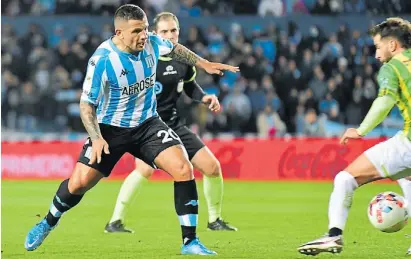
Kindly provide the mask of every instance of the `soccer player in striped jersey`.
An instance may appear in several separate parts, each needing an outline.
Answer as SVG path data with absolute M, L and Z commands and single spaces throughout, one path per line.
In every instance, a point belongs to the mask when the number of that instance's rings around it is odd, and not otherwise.
M 330 198 L 328 215 L 329 219 L 328 235 L 302 245 L 297 249 L 301 254 L 316 255 L 322 252 L 340 253 L 343 248 L 343 242 L 342 235 L 351 205 L 354 192 L 358 187 L 377 180 L 388 178 L 398 180 L 407 201 L 411 204 L 411 182 L 404 178 L 411 175 L 411 107 L 410 103 L 411 99 L 411 23 L 401 18 L 389 18 L 372 28 L 370 32 L 373 38 L 376 49 L 376 58 L 383 63 L 378 74 L 379 93 L 368 113 L 359 127 L 347 129 L 340 140 L 341 144 L 347 144 L 350 139 L 360 139 L 383 121 L 393 107 L 397 105 L 404 119 L 404 128 L 393 137 L 372 147 L 366 151 L 355 160 L 345 169 L 337 174 L 334 180 L 334 187 Z
M 207 228 L 211 230 L 217 230 L 234 231 L 238 229 L 226 223 L 221 216 L 221 211 L 223 196 L 223 179 L 220 164 L 213 154 L 195 133 L 189 130 L 182 121 L 177 111 L 177 102 L 183 91 L 190 97 L 197 101 L 206 104 L 212 112 L 220 109 L 219 101 L 215 95 L 209 95 L 205 94 L 200 86 L 195 82 L 196 71 L 195 67 L 184 64 L 167 57 L 160 57 L 158 66 L 157 67 L 156 88 L 158 112 L 163 121 L 179 136 L 188 154 L 190 160 L 194 167 L 200 171 L 203 175 L 204 193 L 208 208 L 209 219 Z M 111 219 L 105 228 L 105 232 L 110 233 L 115 232 L 132 233 L 135 232 L 125 227 L 124 222 L 125 215 L 128 208 L 141 188 L 154 172 L 153 168 L 139 159 L 136 159 L 136 169 L 128 175 L 123 184 L 118 195 L 117 201 Z M 155 33 L 164 38 L 178 43 L 180 27 L 177 17 L 173 13 L 164 12 L 158 14 L 155 18 L 153 23 Z
M 29 252 L 39 247 L 48 235 L 57 225 L 62 215 L 80 202 L 84 194 L 93 187 L 104 177 L 108 177 L 118 160 L 127 152 L 149 164 L 162 169 L 170 174 L 174 179 L 174 192 L 175 208 L 181 225 L 183 244 L 181 250 L 181 254 L 191 254 L 212 255 L 217 253 L 206 248 L 199 240 L 196 233 L 198 217 L 198 196 L 192 168 L 180 139 L 159 117 L 156 108 L 156 97 L 155 92 L 156 70 L 159 56 L 167 55 L 180 62 L 203 69 L 208 73 L 221 75 L 223 70 L 237 72 L 238 68 L 218 63 L 208 62 L 178 43 L 172 43 L 148 32 L 148 23 L 146 15 L 142 9 L 135 5 L 124 5 L 118 8 L 114 16 L 115 35 L 101 44 L 89 60 L 80 103 L 80 114 L 89 137 L 84 145 L 77 163 L 70 178 L 61 183 L 52 202 L 48 213 L 44 219 L 30 230 L 26 238 L 25 247 Z

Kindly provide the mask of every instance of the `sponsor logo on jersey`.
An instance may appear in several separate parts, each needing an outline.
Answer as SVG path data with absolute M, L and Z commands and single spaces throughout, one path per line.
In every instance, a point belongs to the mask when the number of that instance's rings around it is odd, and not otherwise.
M 164 75 L 168 75 L 177 74 L 177 72 L 172 65 L 168 65 L 166 68 L 166 71 L 162 74 Z
M 150 76 L 145 78 L 145 79 L 135 83 L 129 86 L 124 86 L 122 90 L 122 96 L 126 95 L 128 96 L 132 95 L 136 95 L 148 88 L 153 87 L 155 84 L 155 73 L 154 73 Z

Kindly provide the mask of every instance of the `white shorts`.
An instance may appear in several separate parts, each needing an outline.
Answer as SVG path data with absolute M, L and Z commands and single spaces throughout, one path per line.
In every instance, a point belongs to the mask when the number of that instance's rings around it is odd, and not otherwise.
M 380 173 L 381 177 L 388 178 L 395 180 L 408 176 L 411 176 L 411 141 L 400 131 L 393 137 L 370 148 L 364 152 L 367 158 L 371 161 L 378 171 Z

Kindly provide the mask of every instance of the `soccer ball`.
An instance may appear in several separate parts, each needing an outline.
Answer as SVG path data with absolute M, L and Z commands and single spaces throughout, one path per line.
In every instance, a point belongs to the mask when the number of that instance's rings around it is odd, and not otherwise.
M 396 193 L 392 192 L 384 192 L 377 195 L 373 198 L 369 204 L 368 212 L 367 212 L 369 220 L 374 227 L 383 232 L 390 233 L 396 232 L 404 228 L 407 223 L 408 219 L 408 213 L 405 202 L 404 198 Z

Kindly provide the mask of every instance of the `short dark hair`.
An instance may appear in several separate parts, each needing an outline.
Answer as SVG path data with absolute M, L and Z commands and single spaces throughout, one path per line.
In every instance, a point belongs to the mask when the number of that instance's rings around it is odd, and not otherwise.
M 139 6 L 130 4 L 126 4 L 121 6 L 116 10 L 116 11 L 114 15 L 114 19 L 133 20 L 143 20 L 146 15 L 145 13 Z
M 370 35 L 374 37 L 374 36 L 379 35 L 383 38 L 390 37 L 394 38 L 399 41 L 403 48 L 411 48 L 411 23 L 408 21 L 398 17 L 394 17 L 387 19 L 383 22 L 374 26 L 370 31 Z
M 153 22 L 153 29 L 156 30 L 157 28 L 158 22 L 161 20 L 170 19 L 168 18 L 174 19 L 175 23 L 176 22 L 178 29 L 180 28 L 179 24 L 179 20 L 178 19 L 173 13 L 169 12 L 162 12 L 158 14 L 157 14 L 154 19 Z

